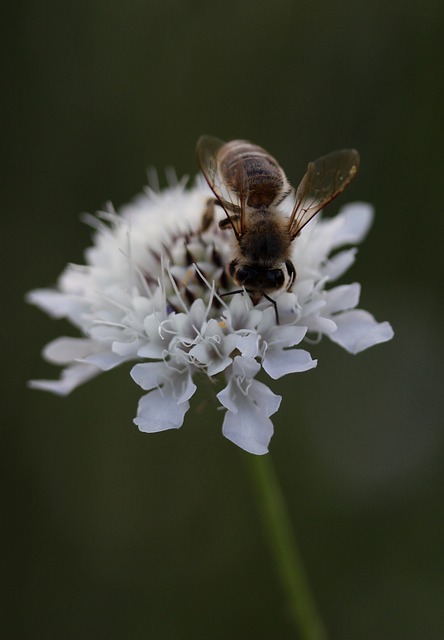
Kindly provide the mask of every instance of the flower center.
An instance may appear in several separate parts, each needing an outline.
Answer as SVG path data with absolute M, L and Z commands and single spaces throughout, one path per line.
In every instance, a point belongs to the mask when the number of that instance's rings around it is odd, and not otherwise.
M 219 229 L 218 224 L 212 224 L 208 229 L 172 234 L 168 242 L 164 243 L 160 251 L 148 249 L 158 264 L 157 272 L 153 271 L 143 275 L 150 286 L 157 285 L 159 275 L 166 271 L 163 284 L 167 303 L 168 312 L 180 312 L 192 305 L 195 300 L 202 299 L 206 305 L 211 302 L 209 317 L 220 317 L 218 311 L 222 306 L 222 302 L 216 293 L 225 293 L 232 288 L 232 282 L 226 268 L 230 261 L 231 252 L 230 248 L 231 232 Z

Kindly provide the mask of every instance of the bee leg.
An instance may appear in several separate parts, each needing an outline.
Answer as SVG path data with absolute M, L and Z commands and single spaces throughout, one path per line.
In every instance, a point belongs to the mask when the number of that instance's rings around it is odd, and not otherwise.
M 202 215 L 200 231 L 204 232 L 208 230 L 215 220 L 215 206 L 221 207 L 225 212 L 225 209 L 222 204 L 218 199 L 210 197 L 206 202 L 206 205 Z M 240 219 L 240 213 L 235 213 L 219 221 L 219 226 L 222 230 L 233 226 L 233 221 L 237 223 Z
M 233 222 L 237 222 L 241 219 L 239 214 L 234 214 L 229 217 L 230 218 L 227 217 L 219 221 L 219 226 L 221 229 L 225 229 L 233 226 Z
M 203 232 L 208 230 L 214 221 L 215 216 L 215 212 L 214 208 L 217 201 L 213 198 L 209 198 L 206 203 L 206 206 L 202 215 L 200 232 Z
M 219 228 L 224 229 L 225 229 L 231 226 L 230 220 L 227 218 L 226 218 L 219 221 Z

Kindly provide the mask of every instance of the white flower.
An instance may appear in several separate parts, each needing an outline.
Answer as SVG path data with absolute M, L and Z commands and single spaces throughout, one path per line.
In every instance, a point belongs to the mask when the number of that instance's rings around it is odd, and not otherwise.
M 52 363 L 65 366 L 58 381 L 34 380 L 30 386 L 65 395 L 87 380 L 126 361 L 136 361 L 130 376 L 147 393 L 140 399 L 135 423 L 141 431 L 152 432 L 181 427 L 196 387 L 196 373 L 224 382 L 225 386 L 216 396 L 225 412 L 222 430 L 227 438 L 253 454 L 266 454 L 273 429 L 270 418 L 278 409 L 282 399 L 255 378 L 262 367 L 273 380 L 288 374 L 309 370 L 317 364 L 308 351 L 300 347 L 307 334 L 318 336 L 325 335 L 353 354 L 392 338 L 393 332 L 388 322 L 379 323 L 367 312 L 356 308 L 360 292 L 359 284 L 331 286 L 354 262 L 357 249 L 343 247 L 358 243 L 365 237 L 372 220 L 372 209 L 366 204 L 347 205 L 334 219 L 316 219 L 309 223 L 294 243 L 292 256 L 298 275 L 292 291 L 276 294 L 280 323 L 270 302 L 264 299 L 254 306 L 247 294 L 220 295 L 238 287 L 229 280 L 226 268 L 230 260 L 232 233 L 215 224 L 201 232 L 202 217 L 210 193 L 200 180 L 194 187 L 186 190 L 183 182 L 158 193 L 149 189 L 117 214 L 112 210 L 87 219 L 95 228 L 94 245 L 86 251 L 84 266 L 69 265 L 61 275 L 56 289 L 43 289 L 30 292 L 27 299 L 55 318 L 66 318 L 80 331 L 81 337 L 60 337 L 45 347 L 43 356 Z

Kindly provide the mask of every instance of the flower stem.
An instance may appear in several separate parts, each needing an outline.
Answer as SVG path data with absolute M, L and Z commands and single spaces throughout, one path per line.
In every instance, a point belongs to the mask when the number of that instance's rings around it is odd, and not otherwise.
M 299 632 L 301 640 L 326 640 L 326 633 L 310 591 L 292 528 L 285 500 L 282 492 L 269 454 L 262 456 L 249 455 L 248 460 L 250 472 L 262 517 L 279 575 L 289 603 L 294 621 Z

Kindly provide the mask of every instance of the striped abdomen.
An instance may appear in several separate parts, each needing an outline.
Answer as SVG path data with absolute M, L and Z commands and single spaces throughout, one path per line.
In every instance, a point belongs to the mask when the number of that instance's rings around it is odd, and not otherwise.
M 218 152 L 219 169 L 226 184 L 241 200 L 245 199 L 246 206 L 257 209 L 275 206 L 290 192 L 290 186 L 283 171 L 275 159 L 267 152 L 263 148 L 243 140 L 234 140 L 223 145 Z

